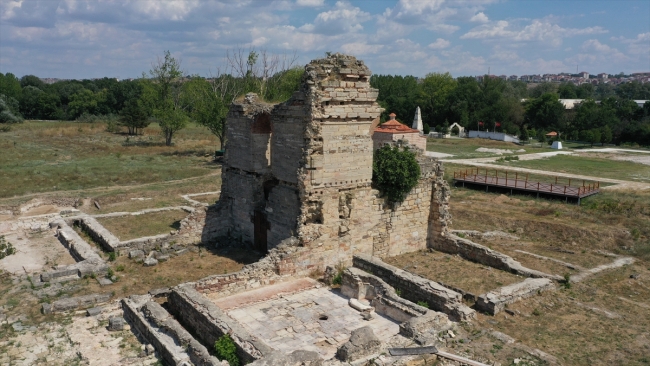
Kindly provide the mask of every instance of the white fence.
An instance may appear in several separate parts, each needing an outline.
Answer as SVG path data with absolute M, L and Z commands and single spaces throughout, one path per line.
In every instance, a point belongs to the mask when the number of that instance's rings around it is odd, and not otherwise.
M 469 130 L 469 138 L 483 138 L 502 141 L 509 142 L 520 143 L 520 139 L 516 137 L 502 132 L 476 131 Z

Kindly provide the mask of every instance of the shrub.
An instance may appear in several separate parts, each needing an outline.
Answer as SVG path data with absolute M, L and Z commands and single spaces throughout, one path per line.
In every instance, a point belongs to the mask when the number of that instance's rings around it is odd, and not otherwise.
M 342 275 L 341 273 L 337 273 L 335 277 L 332 280 L 332 284 L 335 285 L 341 285 L 342 283 Z
M 406 148 L 403 149 L 397 146 L 393 147 L 386 145 L 375 151 L 373 165 L 373 176 L 372 180 L 376 187 L 387 197 L 390 202 L 399 202 L 403 201 L 405 197 L 417 184 L 420 173 L 420 167 L 415 157 L 415 154 Z
M 426 308 L 429 309 L 429 305 L 427 301 L 418 301 L 417 304 L 418 305 Z
M 117 272 L 121 272 L 124 271 L 125 267 L 124 265 L 120 264 L 121 265 L 117 265 L 115 269 Z
M 567 272 L 564 276 L 564 283 L 561 285 L 566 289 L 570 289 L 571 287 L 570 276 Z
M 15 254 L 16 250 L 15 249 L 11 243 L 6 241 L 4 236 L 0 236 L 0 259 L 2 259 L 10 255 L 11 255 Z
M 216 355 L 219 360 L 225 360 L 232 366 L 240 366 L 240 361 L 237 355 L 237 350 L 235 344 L 228 334 L 224 334 L 223 336 L 218 339 L 215 343 L 215 347 Z
M 114 252 L 109 252 L 108 259 L 110 261 L 115 261 L 117 257 L 117 254 Z

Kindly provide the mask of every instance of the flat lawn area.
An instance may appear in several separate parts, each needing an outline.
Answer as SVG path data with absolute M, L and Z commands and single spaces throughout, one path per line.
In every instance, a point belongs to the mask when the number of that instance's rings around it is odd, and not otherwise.
M 179 221 L 186 217 L 188 213 L 182 210 L 171 210 L 137 215 L 132 215 L 117 217 L 96 218 L 107 229 L 122 241 L 143 237 L 168 233 L 172 230 L 178 230 L 180 226 Z
M 450 139 L 435 139 L 431 138 L 427 140 L 427 150 L 455 155 L 449 159 L 457 159 L 478 158 L 498 156 L 498 154 L 482 152 L 478 152 L 475 150 L 482 147 L 486 148 L 516 150 L 524 149 L 528 153 L 536 153 L 540 152 L 551 151 L 549 147 L 534 147 L 530 145 L 521 146 L 513 143 L 475 138 L 470 139 L 466 138 L 460 139 L 456 138 Z M 512 154 L 506 154 L 506 156 Z
M 420 251 L 401 255 L 396 257 L 386 258 L 385 262 L 428 279 L 461 289 L 477 296 L 483 294 L 499 287 L 505 286 L 514 283 L 524 281 L 522 277 L 503 271 L 465 260 L 457 256 L 454 256 L 439 252 Z M 463 273 L 471 274 L 471 276 L 458 276 Z
M 650 182 L 650 166 L 642 164 L 626 161 L 616 161 L 608 159 L 593 157 L 585 157 L 566 155 L 558 155 L 547 158 L 534 160 L 502 162 L 496 164 L 557 172 L 593 176 L 599 176 L 605 178 L 644 182 Z
M 218 165 L 212 162 L 212 155 L 218 144 L 216 137 L 202 127 L 191 124 L 185 129 L 178 132 L 174 138 L 174 146 L 165 146 L 158 126 L 154 123 L 145 129 L 143 135 L 135 137 L 105 132 L 105 123 L 53 122 L 28 121 L 13 126 L 10 132 L 0 134 L 0 198 L 43 192 L 76 190 L 100 187 L 131 185 L 182 179 L 206 175 L 217 169 Z

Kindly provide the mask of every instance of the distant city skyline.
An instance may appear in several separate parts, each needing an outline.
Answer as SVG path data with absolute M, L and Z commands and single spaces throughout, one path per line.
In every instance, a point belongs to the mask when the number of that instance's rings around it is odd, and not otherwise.
M 134 78 L 149 70 L 152 62 L 166 50 L 181 59 L 185 73 L 209 76 L 225 65 L 225 52 L 238 48 L 266 49 L 270 53 L 297 53 L 297 67 L 331 52 L 349 53 L 363 59 L 374 73 L 423 76 L 430 72 L 449 72 L 455 77 L 487 74 L 500 75 L 520 75 L 574 73 L 583 71 L 608 74 L 650 72 L 650 2 L 633 0 L 611 1 L 532 0 L 528 1 L 473 0 L 453 1 L 438 0 L 360 1 L 292 0 L 203 1 L 199 0 L 141 0 L 118 2 L 111 0 L 84 1 L 80 0 L 7 0 L 0 3 L 0 73 L 11 72 L 18 76 L 33 74 L 42 78 L 76 79 L 114 77 L 121 79 Z

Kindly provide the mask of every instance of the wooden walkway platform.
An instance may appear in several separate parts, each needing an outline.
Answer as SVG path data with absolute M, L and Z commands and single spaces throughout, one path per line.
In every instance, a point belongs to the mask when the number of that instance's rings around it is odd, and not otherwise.
M 536 193 L 538 198 L 540 194 L 564 197 L 567 202 L 569 198 L 576 199 L 579 205 L 580 199 L 599 193 L 599 182 L 588 183 L 585 181 L 581 181 L 582 185 L 571 185 L 571 178 L 565 185 L 555 177 L 555 184 L 538 182 L 532 182 L 528 180 L 528 174 L 520 174 L 517 172 L 512 172 L 495 170 L 480 170 L 478 168 L 462 171 L 454 172 L 454 184 L 459 183 L 476 185 L 485 186 L 487 192 L 490 187 L 505 189 L 510 189 L 511 193 L 515 191 L 519 192 Z

